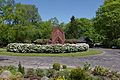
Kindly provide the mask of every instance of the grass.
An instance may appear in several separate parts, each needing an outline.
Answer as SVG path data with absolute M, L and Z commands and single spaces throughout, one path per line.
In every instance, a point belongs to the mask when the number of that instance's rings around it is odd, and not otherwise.
M 56 54 L 58 53 L 51 54 L 53 53 L 49 54 L 51 53 L 17 53 L 11 52 L 7 52 L 5 48 L 0 48 L 0 56 L 24 56 L 37 57 L 81 57 L 93 55 L 101 54 L 103 52 L 99 50 L 91 50 L 91 49 L 87 51 L 74 53 L 62 53 Z

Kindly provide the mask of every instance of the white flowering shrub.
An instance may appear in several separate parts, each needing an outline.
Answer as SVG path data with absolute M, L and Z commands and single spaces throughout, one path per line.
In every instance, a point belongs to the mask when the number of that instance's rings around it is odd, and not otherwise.
M 7 51 L 11 52 L 26 53 L 63 53 L 78 52 L 85 51 L 89 49 L 89 45 L 85 43 L 75 44 L 66 44 L 62 45 L 62 44 L 48 45 L 38 45 L 34 44 L 20 43 L 11 43 L 7 45 Z
M 57 44 L 52 46 L 53 48 L 53 53 L 63 53 L 63 48 L 62 44 Z

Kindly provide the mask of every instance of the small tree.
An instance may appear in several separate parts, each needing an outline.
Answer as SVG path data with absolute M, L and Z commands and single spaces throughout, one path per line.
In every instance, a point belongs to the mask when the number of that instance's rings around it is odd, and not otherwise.
M 20 73 L 25 74 L 25 72 L 24 67 L 21 66 L 21 62 L 19 62 L 18 67 L 18 72 L 22 72 Z

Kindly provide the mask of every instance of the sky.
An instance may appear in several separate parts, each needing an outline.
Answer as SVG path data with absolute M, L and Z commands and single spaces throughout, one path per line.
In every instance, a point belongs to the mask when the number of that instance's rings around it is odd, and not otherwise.
M 77 18 L 87 18 L 91 19 L 91 18 L 95 17 L 97 9 L 101 6 L 99 5 L 102 5 L 104 0 L 15 0 L 16 3 L 28 4 L 32 4 L 36 5 L 36 6 L 38 9 L 40 15 L 43 21 L 49 20 L 50 18 L 57 17 L 57 18 L 61 24 L 61 22 L 64 22 L 66 23 L 70 21 L 71 16 L 73 16 L 73 15 Z

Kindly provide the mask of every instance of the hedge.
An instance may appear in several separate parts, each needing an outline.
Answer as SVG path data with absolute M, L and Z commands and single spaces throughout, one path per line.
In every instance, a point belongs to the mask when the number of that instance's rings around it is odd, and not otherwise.
M 51 45 L 53 44 L 49 45 L 38 45 L 34 44 L 20 43 L 11 43 L 7 45 L 7 51 L 11 52 L 26 53 L 63 53 L 78 52 L 85 51 L 89 49 L 89 45 L 85 43 L 75 44 L 67 44 L 61 45 L 63 44 L 59 44 Z

